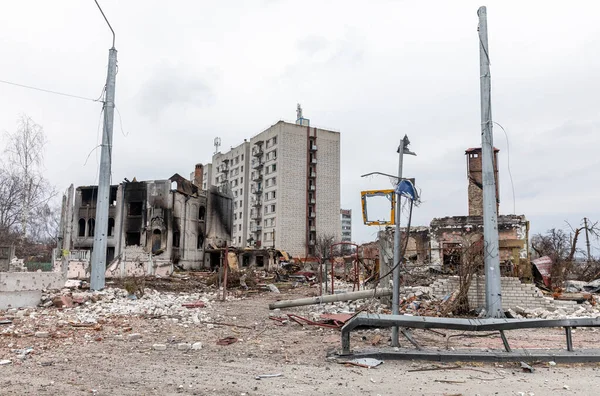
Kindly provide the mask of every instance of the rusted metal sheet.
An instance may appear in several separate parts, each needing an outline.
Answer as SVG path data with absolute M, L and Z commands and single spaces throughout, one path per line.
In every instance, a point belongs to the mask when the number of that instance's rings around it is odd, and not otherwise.
M 544 284 L 548 287 L 552 286 L 551 285 L 551 271 L 553 263 L 551 258 L 547 256 L 543 256 L 543 257 L 533 260 L 532 263 L 537 269 L 542 276 Z

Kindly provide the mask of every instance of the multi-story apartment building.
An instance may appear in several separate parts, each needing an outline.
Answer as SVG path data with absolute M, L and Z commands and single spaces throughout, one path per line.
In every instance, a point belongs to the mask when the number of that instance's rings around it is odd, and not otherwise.
M 238 247 L 272 247 L 286 251 L 296 257 L 314 257 L 317 235 L 333 235 L 336 241 L 341 239 L 340 216 L 340 132 L 311 127 L 308 119 L 303 118 L 299 107 L 297 123 L 280 121 L 238 146 L 225 153 L 214 154 L 211 166 L 213 175 L 212 184 L 231 189 L 234 197 L 234 225 L 232 245 Z
M 352 242 L 352 213 L 351 209 L 340 209 L 341 221 L 341 242 Z

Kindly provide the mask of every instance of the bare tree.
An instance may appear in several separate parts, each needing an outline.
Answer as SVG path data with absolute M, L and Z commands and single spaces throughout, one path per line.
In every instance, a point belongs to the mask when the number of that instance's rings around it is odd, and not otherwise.
M 468 294 L 472 281 L 475 276 L 484 265 L 483 248 L 483 236 L 479 233 L 471 233 L 473 234 L 464 235 L 459 245 L 454 248 L 456 257 L 460 257 L 456 270 L 459 280 L 459 288 L 457 293 L 451 304 L 446 308 L 446 313 L 452 312 L 455 315 L 464 315 L 470 312 L 471 308 L 468 298 Z
M 6 211 L 6 222 L 15 232 L 14 227 L 18 226 L 22 239 L 26 238 L 33 223 L 40 221 L 38 216 L 32 216 L 32 212 L 39 213 L 46 209 L 50 201 L 56 194 L 54 190 L 43 176 L 44 149 L 46 144 L 46 138 L 42 127 L 34 122 L 31 118 L 25 115 L 20 116 L 16 133 L 7 133 L 8 141 L 5 151 L 8 161 L 2 164 L 5 170 L 2 178 L 3 190 L 2 194 L 6 194 L 12 200 L 6 205 L 11 212 Z M 19 215 L 18 220 L 14 219 L 15 201 L 18 206 Z
M 316 239 L 315 248 L 315 256 L 321 263 L 331 258 L 331 248 L 335 241 L 335 236 L 330 234 L 319 234 Z
M 560 287 L 568 277 L 576 272 L 581 272 L 575 270 L 574 266 L 576 255 L 582 252 L 577 246 L 579 240 L 582 232 L 586 231 L 586 226 L 582 225 L 576 228 L 567 222 L 567 224 L 571 231 L 571 235 L 560 229 L 550 229 L 544 234 L 537 234 L 532 237 L 531 245 L 532 249 L 538 257 L 547 256 L 551 258 L 553 263 L 551 273 L 552 285 L 555 287 Z M 598 221 L 594 223 L 588 223 L 587 228 L 588 233 L 597 238 L 600 232 L 598 225 Z M 583 270 L 587 273 L 586 277 L 590 277 L 595 275 L 598 271 L 594 271 L 595 265 Z M 594 265 L 594 260 L 590 262 Z

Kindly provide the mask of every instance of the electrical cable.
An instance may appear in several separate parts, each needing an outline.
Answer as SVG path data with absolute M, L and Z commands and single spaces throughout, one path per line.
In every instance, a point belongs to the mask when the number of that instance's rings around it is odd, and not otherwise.
M 507 163 L 509 176 L 511 183 L 513 199 L 513 214 L 516 214 L 516 202 L 514 185 L 513 180 L 510 163 L 510 151 L 509 140 L 508 135 L 504 127 L 500 124 L 494 121 L 493 123 L 499 126 L 503 131 L 505 135 L 507 144 Z
M 23 84 L 16 83 L 4 80 L 0 80 L 0 83 L 16 86 L 20 87 L 39 91 L 52 94 L 84 100 L 88 101 L 97 102 L 101 102 L 100 98 L 96 99 L 70 94 L 65 93 L 41 88 Z

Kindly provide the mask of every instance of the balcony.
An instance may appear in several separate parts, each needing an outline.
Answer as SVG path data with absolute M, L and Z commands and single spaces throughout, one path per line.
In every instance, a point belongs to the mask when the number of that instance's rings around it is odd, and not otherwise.
M 256 173 L 252 178 L 252 181 L 257 182 L 263 180 L 263 175 L 259 172 L 260 173 Z
M 251 227 L 251 232 L 258 232 L 262 231 L 262 226 L 260 225 L 255 225 Z
M 263 155 L 264 154 L 264 150 L 262 149 L 262 145 L 257 145 L 252 151 L 252 155 L 256 157 L 259 157 Z
M 314 185 L 310 185 L 309 188 L 310 191 L 314 191 L 316 190 L 316 186 Z
M 309 175 L 310 178 L 316 178 L 316 172 L 310 172 Z
M 264 162 L 259 160 L 253 160 L 252 163 L 252 168 L 255 169 L 260 169 L 264 166 Z
M 260 222 L 260 221 L 262 217 L 261 213 L 260 212 L 259 210 L 258 213 L 253 214 L 251 217 L 251 219 L 257 221 L 255 222 Z
M 316 200 L 315 198 L 311 198 L 309 201 L 309 203 L 314 205 L 315 203 L 316 205 Z
M 312 158 L 311 161 L 312 164 L 317 164 L 317 159 L 316 158 Z
M 312 232 L 316 232 L 316 226 L 310 226 L 310 231 Z
M 311 218 L 315 218 L 316 216 L 316 212 L 312 212 L 307 215 Z
M 252 189 L 252 193 L 257 195 L 261 195 L 263 191 L 262 187 L 258 188 Z
M 317 151 L 317 146 L 315 144 L 311 144 L 310 149 L 310 150 L 314 152 L 315 151 Z
M 255 199 L 251 201 L 252 206 L 257 207 L 263 206 L 262 205 L 262 200 L 260 199 Z
M 309 245 L 314 246 L 315 244 L 315 240 L 309 240 Z

